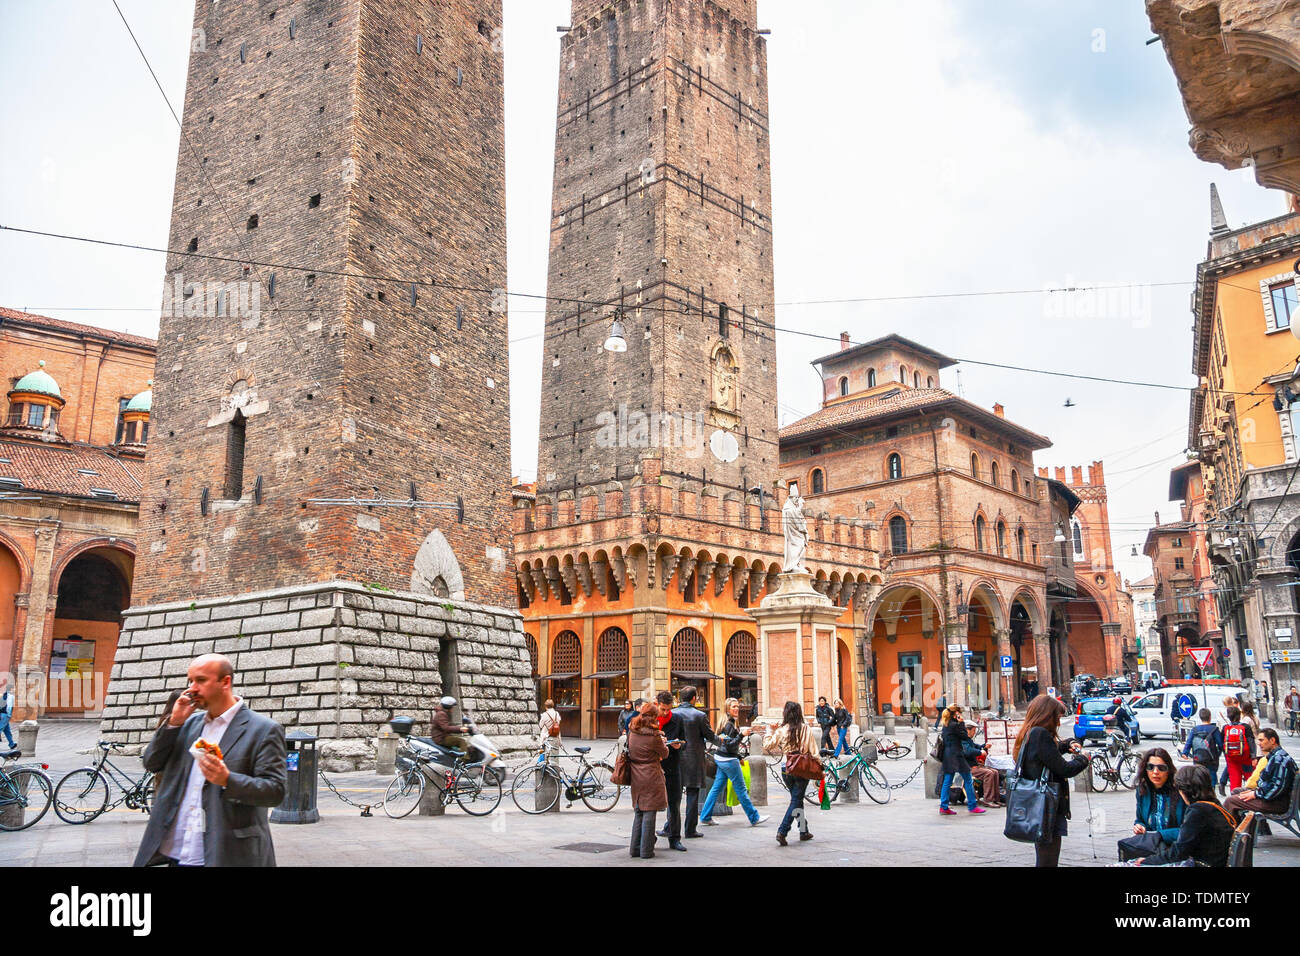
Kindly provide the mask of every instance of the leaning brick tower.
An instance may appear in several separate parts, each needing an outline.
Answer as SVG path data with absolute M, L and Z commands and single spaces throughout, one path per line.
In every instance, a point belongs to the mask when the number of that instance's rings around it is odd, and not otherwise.
M 573 0 L 571 27 L 562 39 L 545 339 L 537 494 L 633 475 L 650 448 L 666 474 L 702 474 L 734 486 L 770 485 L 777 472 L 777 422 L 766 44 L 756 25 L 756 0 L 719 4 L 705 0 Z M 615 314 L 621 315 L 628 351 L 603 350 Z
M 430 699 L 459 687 L 483 720 L 501 710 L 500 733 L 522 728 L 529 695 L 512 698 L 523 645 L 510 584 L 509 465 L 503 90 L 500 0 L 197 0 L 171 223 L 151 441 L 134 592 L 106 709 L 106 729 L 138 736 L 158 695 L 181 683 L 186 659 L 208 649 L 232 654 L 254 706 L 327 737 L 368 736 L 393 707 L 427 719 Z M 470 672 L 493 674 L 491 694 L 474 694 Z

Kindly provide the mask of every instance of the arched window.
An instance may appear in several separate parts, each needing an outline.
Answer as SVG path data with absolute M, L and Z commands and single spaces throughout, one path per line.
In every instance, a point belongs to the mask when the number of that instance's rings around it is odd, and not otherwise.
M 1082 536 L 1081 525 L 1078 519 L 1072 519 L 1072 537 L 1074 556 L 1076 560 L 1082 558 L 1084 552 Z
M 525 643 L 529 654 L 531 670 L 530 672 L 534 687 L 534 692 L 535 696 L 540 696 L 540 686 L 538 680 L 538 647 L 536 639 L 530 634 L 525 634 Z M 540 705 L 542 702 L 540 699 L 536 702 Z
M 575 717 L 581 706 L 581 642 L 574 631 L 563 631 L 555 637 L 551 646 L 550 673 L 543 678 L 549 682 L 549 691 L 547 696 L 554 700 L 556 706 L 562 713 L 567 710 L 573 713 Z
M 997 540 L 997 548 L 999 556 L 1006 557 L 1007 555 L 1006 544 L 1006 527 L 1004 523 L 999 521 L 996 528 Z
M 849 384 L 847 375 L 839 379 L 839 392 L 840 396 L 847 396 Z
M 990 479 L 992 484 L 996 486 L 999 485 L 1000 471 L 998 463 L 993 461 L 990 467 Z
M 976 523 L 976 550 L 983 552 L 985 548 L 985 542 L 986 522 L 983 516 L 977 516 Z
M 890 537 L 890 551 L 895 554 L 903 554 L 907 552 L 907 529 L 906 520 L 900 515 L 896 515 L 889 520 Z
M 927 376 L 927 388 L 934 388 L 933 377 L 931 376 Z
M 701 632 L 689 627 L 678 631 L 670 644 L 670 672 L 674 693 L 678 693 L 682 687 L 689 685 L 697 688 L 696 706 L 707 711 L 709 705 L 709 693 L 710 681 L 716 676 L 709 672 L 706 643 Z
M 920 377 L 919 372 L 914 372 L 913 381 L 914 387 L 919 388 L 920 386 Z
M 825 476 L 822 469 L 813 469 L 811 476 L 811 486 L 812 494 L 822 494 L 825 490 Z
M 978 478 L 979 476 L 979 464 L 977 454 L 972 453 L 970 459 L 971 476 Z
M 1024 529 L 1022 528 L 1017 531 L 1018 558 L 1022 563 L 1026 560 L 1025 555 L 1026 535 Z
M 618 717 L 625 700 L 629 699 L 628 666 L 629 653 L 627 636 L 621 629 L 611 627 L 602 633 L 597 643 L 596 672 L 591 676 L 597 680 L 596 705 L 598 709 L 597 726 L 597 737 L 618 737 Z
M 1020 493 L 1020 484 L 1017 470 L 1013 468 L 1011 474 L 1010 487 L 1013 493 Z
M 738 631 L 731 636 L 726 647 L 725 660 L 726 694 L 740 701 L 742 709 L 741 718 L 751 717 L 755 713 L 757 705 L 758 675 L 756 640 L 753 635 L 745 631 Z
M 890 480 L 897 480 L 902 478 L 902 470 L 901 455 L 894 453 L 888 457 L 888 475 Z
M 906 370 L 905 366 L 900 364 L 899 369 L 899 381 L 905 385 L 907 381 Z
M 872 369 L 868 369 L 867 376 L 867 384 L 868 388 L 873 388 L 876 384 L 876 373 L 873 367 Z

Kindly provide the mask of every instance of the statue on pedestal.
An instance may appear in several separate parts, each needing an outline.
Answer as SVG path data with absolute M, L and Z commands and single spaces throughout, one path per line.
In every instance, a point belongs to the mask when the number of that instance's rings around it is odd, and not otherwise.
M 784 537 L 784 555 L 783 572 L 793 572 L 808 573 L 803 563 L 807 546 L 808 536 L 806 519 L 803 513 L 803 498 L 799 495 L 797 485 L 792 485 L 782 510 L 782 525 Z

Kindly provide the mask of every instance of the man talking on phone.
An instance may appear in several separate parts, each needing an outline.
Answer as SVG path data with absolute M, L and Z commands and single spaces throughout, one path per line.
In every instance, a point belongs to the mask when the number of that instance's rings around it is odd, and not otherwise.
M 144 769 L 162 775 L 145 834 L 135 861 L 135 866 L 275 866 L 267 809 L 283 801 L 286 782 L 286 750 L 283 728 L 276 722 L 251 710 L 232 690 L 234 668 L 229 658 L 213 653 L 195 658 L 188 670 L 188 686 L 143 753 Z

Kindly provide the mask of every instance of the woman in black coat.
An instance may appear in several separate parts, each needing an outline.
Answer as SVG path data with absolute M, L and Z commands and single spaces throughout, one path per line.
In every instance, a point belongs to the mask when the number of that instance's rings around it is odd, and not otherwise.
M 1187 809 L 1175 843 L 1163 847 L 1160 851 L 1137 862 L 1142 865 L 1167 865 L 1190 859 L 1203 866 L 1226 867 L 1235 827 L 1233 818 L 1217 801 L 1214 794 L 1214 780 L 1209 770 L 1200 764 L 1180 768 L 1175 775 L 1174 785 Z
M 970 767 L 963 753 L 963 743 L 968 737 L 961 706 L 953 705 L 944 710 L 941 716 L 942 766 L 943 774 L 940 796 L 940 815 L 956 815 L 949 807 L 949 798 L 953 777 L 959 774 L 963 779 L 969 813 L 983 813 L 987 811 L 977 805 L 977 797 Z
M 1044 693 L 1031 702 L 1014 747 L 1014 755 L 1020 763 L 1020 775 L 1026 779 L 1037 779 L 1046 768 L 1050 783 L 1056 786 L 1059 798 L 1056 819 L 1050 840 L 1036 845 L 1036 867 L 1054 867 L 1058 865 L 1062 837 L 1068 833 L 1067 821 L 1070 816 L 1069 787 L 1066 781 L 1084 771 L 1088 765 L 1088 759 L 1082 756 L 1078 743 L 1072 739 L 1065 741 L 1058 740 L 1057 731 L 1064 708 L 1060 701 Z M 1065 752 L 1072 752 L 1071 760 L 1064 759 Z

